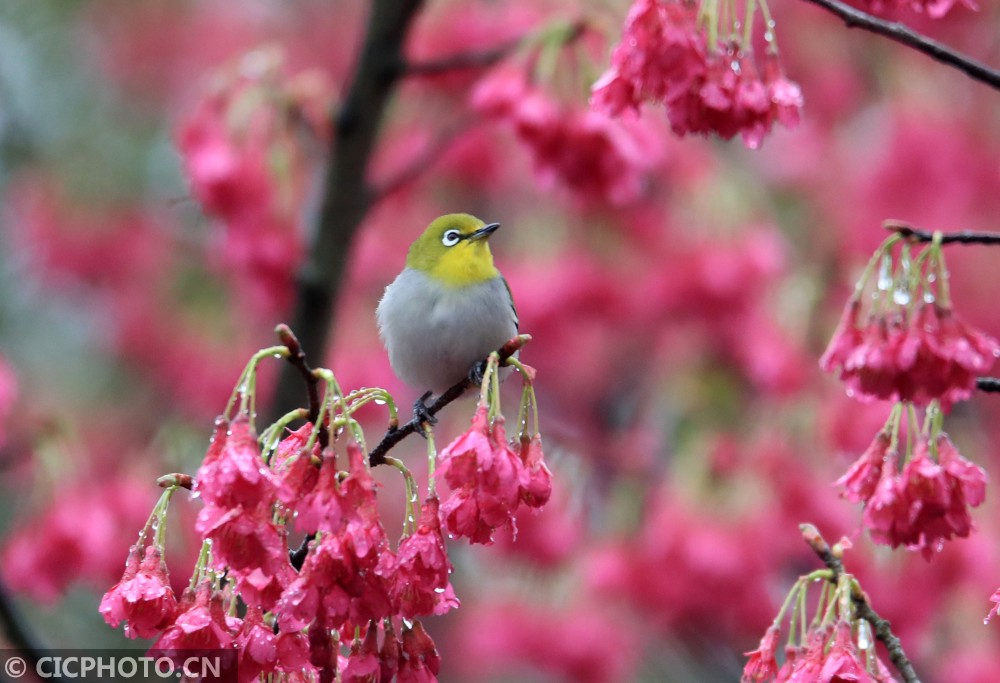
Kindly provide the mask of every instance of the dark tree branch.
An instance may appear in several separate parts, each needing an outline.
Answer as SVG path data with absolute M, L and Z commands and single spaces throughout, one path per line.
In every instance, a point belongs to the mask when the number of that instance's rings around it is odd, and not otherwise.
M 902 677 L 905 683 L 921 683 L 902 647 L 901 640 L 891 632 L 890 622 L 879 616 L 872 607 L 866 594 L 854 583 L 851 597 L 858 616 L 870 624 L 877 639 L 885 645 L 893 664 Z M 820 534 L 817 528 L 811 524 L 801 524 L 800 530 L 806 542 L 832 572 L 830 582 L 836 585 L 841 575 L 846 573 L 841 559 L 834 552 Z
M 314 358 L 321 358 L 328 345 L 333 312 L 345 271 L 347 259 L 357 229 L 371 205 L 372 193 L 367 181 L 367 171 L 376 136 L 389 100 L 403 72 L 402 47 L 411 22 L 422 5 L 422 0 L 372 0 L 364 39 L 351 84 L 347 89 L 342 105 L 333 118 L 333 129 L 318 214 L 315 220 L 315 236 L 306 261 L 298 274 L 295 310 L 291 327 L 297 331 L 302 348 Z M 279 415 L 289 406 L 295 405 L 300 389 L 295 367 L 288 365 L 281 371 L 273 410 Z
M 384 464 L 388 451 L 409 435 L 421 431 L 421 422 L 419 418 L 415 417 L 400 427 L 389 427 L 382 439 L 369 453 L 369 465 L 374 466 Z M 440 396 L 427 406 L 427 414 L 433 417 L 447 405 L 459 398 L 465 391 L 473 385 L 469 379 L 465 378 L 448 389 Z M 521 335 L 508 341 L 498 351 L 501 364 L 517 352 L 530 339 L 530 335 Z
M 990 245 L 1000 245 L 1000 233 L 980 231 L 957 231 L 955 232 L 942 232 L 941 243 L 946 244 L 952 243 Z M 934 232 L 918 229 L 906 223 L 895 221 L 887 221 L 884 226 L 886 230 L 896 233 L 912 242 L 931 242 L 934 238 Z
M 917 32 L 902 23 L 881 19 L 837 0 L 806 0 L 841 18 L 849 28 L 857 27 L 883 36 L 925 54 L 938 61 L 961 71 L 971 78 L 986 84 L 995 89 L 1000 89 L 1000 72 Z
M 1000 393 L 1000 378 L 986 377 L 981 377 L 976 380 L 977 387 L 979 390 L 990 393 Z

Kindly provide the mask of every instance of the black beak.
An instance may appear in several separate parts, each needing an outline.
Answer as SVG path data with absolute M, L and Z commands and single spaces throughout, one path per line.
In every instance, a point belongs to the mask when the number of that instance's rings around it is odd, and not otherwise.
M 467 239 L 471 241 L 476 241 L 482 239 L 486 239 L 501 226 L 499 223 L 490 223 L 468 235 Z

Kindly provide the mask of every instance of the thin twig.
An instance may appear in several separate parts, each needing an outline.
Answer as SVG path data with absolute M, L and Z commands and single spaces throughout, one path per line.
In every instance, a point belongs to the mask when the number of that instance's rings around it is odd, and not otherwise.
M 891 632 L 890 622 L 879 616 L 871 606 L 867 596 L 855 582 L 851 597 L 858 616 L 870 624 L 877 639 L 885 645 L 891 661 L 906 683 L 921 683 L 902 647 L 901 640 Z M 811 524 L 800 524 L 800 530 L 806 542 L 832 572 L 830 580 L 836 586 L 841 574 L 846 573 L 842 560 L 834 552 L 820 534 L 817 528 Z
M 955 231 L 955 232 L 941 232 L 941 244 L 956 243 L 965 244 L 1000 245 L 1000 233 L 981 231 Z M 885 229 L 898 234 L 911 242 L 931 242 L 934 238 L 934 232 L 916 228 L 904 222 L 896 221 L 887 221 L 884 225 Z
M 841 18 L 849 28 L 858 27 L 885 37 L 925 54 L 940 62 L 958 69 L 971 78 L 986 84 L 995 89 L 1000 90 L 1000 72 L 949 47 L 917 32 L 902 23 L 881 19 L 837 0 L 806 0 L 828 11 Z
M 389 427 L 382 439 L 369 453 L 369 466 L 377 466 L 385 463 L 385 457 L 388 451 L 409 435 L 421 431 L 421 420 L 415 415 L 410 421 L 399 427 Z M 459 398 L 472 384 L 469 379 L 465 378 L 448 389 L 430 404 L 427 408 L 427 413 L 433 417 L 447 405 Z M 501 364 L 515 354 L 531 338 L 525 334 L 511 339 L 498 350 Z
M 443 157 L 450 146 L 460 135 L 472 128 L 472 121 L 462 121 L 439 133 L 436 138 L 429 143 L 424 150 L 392 176 L 378 184 L 372 191 L 372 202 L 376 203 L 400 189 L 415 181 L 422 175 L 437 161 Z
M 976 382 L 977 388 L 982 391 L 990 393 L 1000 393 L 1000 378 L 986 377 L 979 377 Z
M 462 70 L 487 68 L 499 62 L 516 49 L 522 42 L 523 38 L 516 38 L 488 50 L 472 51 L 463 52 L 431 60 L 417 61 L 411 60 L 404 62 L 403 71 L 406 76 L 435 76 Z
M 286 359 L 294 367 L 305 382 L 307 388 L 308 404 L 308 421 L 316 426 L 321 410 L 321 403 L 319 393 L 320 380 L 308 363 L 300 342 L 289 326 L 285 324 L 279 324 L 275 329 L 276 334 L 283 345 L 290 351 Z M 329 445 L 329 434 L 324 425 L 319 427 L 318 440 L 321 450 Z

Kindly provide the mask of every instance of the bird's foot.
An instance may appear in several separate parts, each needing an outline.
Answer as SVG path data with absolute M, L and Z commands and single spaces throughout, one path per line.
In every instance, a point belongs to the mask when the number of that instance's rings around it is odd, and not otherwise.
M 426 402 L 432 395 L 433 391 L 428 391 L 419 398 L 413 403 L 413 415 L 415 420 L 422 426 L 425 424 L 434 425 L 439 421 L 430 413 Z M 422 428 L 419 433 L 423 435 Z
M 473 364 L 470 369 L 467 377 L 469 382 L 474 386 L 480 387 L 484 379 L 486 370 L 488 365 L 488 361 L 484 359 Z

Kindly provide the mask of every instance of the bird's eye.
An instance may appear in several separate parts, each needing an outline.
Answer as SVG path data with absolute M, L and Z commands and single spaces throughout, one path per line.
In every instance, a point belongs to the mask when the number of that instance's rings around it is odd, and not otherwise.
M 458 230 L 451 229 L 445 232 L 442 237 L 442 244 L 447 247 L 453 247 L 461 241 L 461 235 Z

